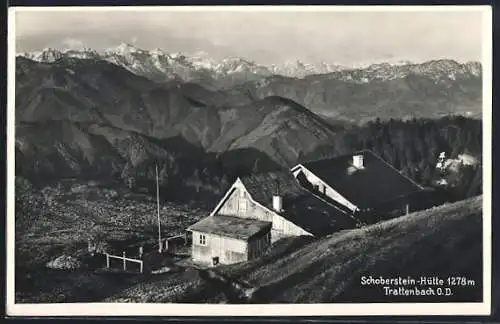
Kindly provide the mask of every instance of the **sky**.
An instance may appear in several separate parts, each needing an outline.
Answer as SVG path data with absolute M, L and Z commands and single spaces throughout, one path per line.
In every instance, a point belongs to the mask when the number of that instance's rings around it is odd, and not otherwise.
M 148 50 L 159 48 L 167 52 L 182 52 L 188 54 L 202 51 L 217 59 L 225 57 L 243 57 L 262 64 L 278 64 L 287 61 L 300 60 L 313 63 L 350 64 L 371 62 L 404 60 L 417 61 L 446 58 L 461 61 L 481 61 L 482 51 L 482 24 L 483 12 L 470 10 L 444 11 L 365 11 L 299 10 L 271 9 L 248 10 L 239 8 L 219 10 L 215 9 L 191 8 L 187 10 L 160 10 L 153 8 L 148 11 L 112 11 L 108 10 L 92 11 L 73 10 L 69 11 L 19 11 L 15 13 L 16 52 L 40 50 L 44 48 L 92 48 L 98 50 L 115 47 L 124 42 Z

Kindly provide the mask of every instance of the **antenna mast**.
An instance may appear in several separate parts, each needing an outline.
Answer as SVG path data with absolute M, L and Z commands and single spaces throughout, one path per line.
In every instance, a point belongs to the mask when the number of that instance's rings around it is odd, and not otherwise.
M 161 253 L 162 251 L 161 232 L 160 210 L 159 195 L 159 186 L 158 171 L 158 167 L 156 163 L 155 167 L 156 173 L 156 179 L 157 199 L 157 210 L 158 230 L 158 252 Z

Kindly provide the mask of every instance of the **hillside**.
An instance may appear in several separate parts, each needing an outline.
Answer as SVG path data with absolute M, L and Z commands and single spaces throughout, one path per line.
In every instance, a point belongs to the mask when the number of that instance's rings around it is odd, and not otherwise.
M 76 123 L 65 121 L 53 121 L 41 123 L 21 123 L 16 126 L 16 176 L 21 176 L 43 186 L 62 178 L 95 179 L 115 182 L 120 180 L 124 186 L 154 188 L 155 164 L 158 165 L 161 190 L 169 199 L 186 201 L 197 200 L 201 203 L 215 204 L 234 177 L 255 167 L 254 161 L 259 161 L 259 169 L 280 168 L 277 164 L 263 153 L 251 148 L 237 149 L 219 154 L 209 153 L 178 136 L 163 140 L 159 140 L 137 133 L 109 126 L 89 123 Z
M 114 136 L 102 132 L 103 129 L 113 128 L 162 141 L 174 137 L 181 137 L 192 145 L 202 147 L 205 151 L 220 152 L 235 149 L 257 149 L 279 163 L 287 165 L 294 162 L 301 152 L 334 134 L 333 127 L 305 108 L 290 100 L 274 96 L 244 104 L 228 103 L 219 92 L 213 92 L 196 84 L 171 83 L 160 85 L 107 62 L 88 59 L 63 58 L 52 63 L 37 63 L 24 58 L 18 58 L 16 76 L 16 123 L 42 124 L 46 122 L 57 121 L 98 125 L 101 129 L 100 135 L 105 137 Z
M 283 89 L 283 96 L 252 91 L 253 83 L 226 91 L 209 89 L 195 82 L 186 83 L 176 80 L 159 84 L 110 62 L 90 58 L 61 57 L 50 63 L 41 63 L 18 56 L 16 63 L 16 157 L 18 174 L 31 179 L 69 177 L 129 179 L 154 179 L 154 162 L 159 163 L 161 178 L 166 180 L 170 188 L 189 182 L 197 193 L 204 188 L 212 193 L 211 202 L 237 176 L 250 172 L 291 166 L 301 160 L 321 158 L 324 154 L 335 155 L 361 149 L 370 149 L 419 183 L 430 185 L 438 152 L 445 151 L 452 158 L 465 153 L 481 161 L 481 122 L 470 118 L 449 117 L 400 121 L 384 121 L 383 117 L 400 115 L 411 110 L 395 109 L 384 116 L 384 101 L 391 104 L 399 104 L 392 96 L 404 93 L 394 92 L 382 95 L 385 83 L 400 82 L 406 78 L 428 78 L 430 89 L 420 91 L 415 99 L 433 117 L 443 109 L 455 109 L 456 94 L 464 94 L 471 89 L 462 85 L 462 81 L 475 86 L 481 70 L 474 64 L 463 65 L 446 61 L 396 67 L 384 65 L 357 72 L 371 76 L 368 81 L 348 80 L 349 70 L 299 79 L 276 76 L 259 85 L 263 89 Z M 319 92 L 326 96 L 330 91 L 348 91 L 331 101 L 330 109 L 342 102 L 344 95 L 354 96 L 348 104 L 360 103 L 358 108 L 350 106 L 345 112 L 361 118 L 365 115 L 379 120 L 356 126 L 340 115 L 323 118 L 313 112 L 315 106 L 305 106 L 290 98 L 288 90 L 313 101 L 314 95 L 307 94 L 319 84 L 328 86 Z M 481 192 L 480 170 L 475 168 L 462 177 L 461 171 L 455 182 L 472 183 L 458 189 L 452 200 L 463 199 Z M 458 88 L 443 94 L 435 89 L 456 84 Z M 368 87 L 366 91 L 349 92 L 348 87 Z M 375 115 L 372 110 L 373 103 L 381 104 Z M 381 89 L 371 92 L 373 84 L 379 84 Z M 443 99 L 445 104 L 435 107 Z M 466 105 L 467 98 L 459 102 Z
M 318 240 L 311 240 L 304 236 L 277 241 L 268 253 L 255 261 L 220 267 L 214 270 L 194 272 L 190 270 L 182 274 L 163 275 L 130 287 L 109 297 L 104 301 L 144 302 L 273 303 L 373 302 L 406 302 L 427 300 L 420 296 L 384 296 L 382 286 L 361 286 L 361 276 L 390 278 L 409 277 L 418 279 L 422 276 L 432 277 L 438 275 L 445 280 L 447 276 L 460 276 L 474 281 L 474 286 L 453 286 L 453 296 L 432 297 L 431 301 L 476 301 L 482 298 L 482 196 L 412 214 L 364 228 L 336 233 Z
M 376 302 L 393 301 L 398 302 L 421 301 L 423 297 L 385 297 L 380 286 L 360 286 L 362 276 L 393 278 L 400 276 L 404 278 L 426 276 L 460 276 L 474 281 L 474 286 L 454 286 L 452 297 L 440 297 L 442 301 L 478 301 L 482 295 L 482 200 L 481 196 L 415 213 L 360 229 L 340 232 L 320 239 L 298 237 L 279 240 L 262 258 L 249 262 L 219 267 L 212 271 L 199 270 L 191 268 L 154 276 L 120 276 L 95 273 L 84 270 L 73 272 L 50 271 L 40 266 L 55 256 L 85 248 L 85 239 L 92 227 L 98 224 L 108 232 L 107 237 L 146 240 L 154 237 L 154 201 L 140 201 L 125 197 L 117 191 L 69 183 L 71 191 L 46 187 L 41 194 L 30 194 L 30 204 L 45 204 L 45 212 L 39 215 L 42 209 L 30 208 L 31 212 L 22 212 L 16 225 L 16 234 L 30 232 L 30 239 L 19 238 L 16 247 L 18 255 L 23 257 L 18 266 L 24 270 L 19 275 L 18 302 L 77 302 L 81 301 L 130 302 L 262 303 Z M 172 230 L 204 215 L 202 210 L 193 211 L 169 205 L 163 208 L 162 216 Z M 69 205 L 83 213 L 85 222 L 77 221 L 81 215 L 66 212 Z M 122 223 L 136 222 L 138 227 L 134 229 L 124 229 Z M 244 296 L 245 290 L 250 298 Z M 28 203 L 25 199 L 22 206 Z
M 221 129 L 221 135 L 208 150 L 215 151 L 224 151 L 251 147 L 269 155 L 281 165 L 290 166 L 296 161 L 299 155 L 320 142 L 329 138 L 335 134 L 333 127 L 305 108 L 291 100 L 275 96 L 256 101 L 249 105 L 241 106 L 229 109 L 220 110 L 219 114 L 224 126 Z
M 438 274 L 442 277 L 457 275 L 466 277 L 475 281 L 475 287 L 455 287 L 452 301 L 478 300 L 482 295 L 482 196 L 474 198 L 412 214 L 361 229 L 335 234 L 305 246 L 294 252 L 277 259 L 265 259 L 241 266 L 237 266 L 230 271 L 240 274 L 239 278 L 244 279 L 257 286 L 262 287 L 256 298 L 265 298 L 275 302 L 305 303 L 343 301 L 372 302 L 388 300 L 381 292 L 381 287 L 360 285 L 361 276 L 406 277 L 434 276 Z M 391 300 L 404 301 L 419 300 L 419 297 L 396 298 Z

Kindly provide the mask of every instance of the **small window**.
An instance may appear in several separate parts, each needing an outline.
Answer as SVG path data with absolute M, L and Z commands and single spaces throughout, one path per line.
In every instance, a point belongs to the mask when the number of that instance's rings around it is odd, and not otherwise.
M 246 194 L 245 190 L 241 189 L 240 188 L 239 195 L 240 193 L 240 198 L 246 198 Z
M 200 234 L 199 237 L 199 244 L 205 246 L 206 244 L 206 236 L 204 234 Z

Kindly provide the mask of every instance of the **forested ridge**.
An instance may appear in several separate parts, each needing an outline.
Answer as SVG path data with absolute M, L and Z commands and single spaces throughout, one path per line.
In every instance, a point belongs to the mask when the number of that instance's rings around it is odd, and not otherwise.
M 435 186 L 436 181 L 442 178 L 446 179 L 448 184 L 447 188 L 450 192 L 452 200 L 458 200 L 477 195 L 482 192 L 482 124 L 481 120 L 467 118 L 460 116 L 449 116 L 439 119 L 413 119 L 407 120 L 391 119 L 385 123 L 378 120 L 368 123 L 361 127 L 348 128 L 336 136 L 319 146 L 311 152 L 299 158 L 299 162 L 325 158 L 348 153 L 358 150 L 365 149 L 371 150 L 404 174 L 423 186 Z M 475 165 L 458 165 L 458 172 L 453 172 L 446 170 L 442 172 L 436 168 L 440 152 L 445 152 L 448 159 L 457 159 L 459 155 L 464 154 L 474 157 L 479 162 Z
M 359 126 L 348 127 L 320 145 L 312 151 L 300 157 L 296 163 L 341 155 L 364 149 L 371 150 L 404 174 L 423 186 L 435 188 L 435 195 L 441 195 L 439 200 L 454 201 L 481 194 L 482 190 L 482 124 L 480 120 L 452 116 L 439 119 L 418 119 L 404 120 L 392 119 L 386 122 L 378 120 Z M 188 186 L 194 190 L 191 194 L 201 194 L 216 202 L 237 177 L 257 172 L 283 168 L 264 155 L 252 150 L 213 155 L 203 160 L 185 160 L 182 167 L 187 171 L 179 178 L 176 167 L 170 168 L 162 165 L 162 173 L 175 187 Z M 458 165 L 458 169 L 441 171 L 435 168 L 440 152 L 445 152 L 448 159 L 455 159 L 461 154 L 469 155 L 477 159 L 477 165 Z M 442 187 L 435 184 L 440 179 L 446 179 L 447 185 Z
M 439 119 L 412 119 L 408 120 L 392 119 L 388 121 L 375 120 L 360 126 L 347 126 L 305 154 L 300 155 L 296 163 L 341 155 L 364 149 L 369 149 L 409 177 L 424 186 L 433 187 L 446 192 L 444 199 L 454 201 L 480 194 L 482 186 L 482 121 L 458 116 L 449 116 Z M 100 158 L 117 167 L 109 169 L 109 178 L 135 190 L 146 190 L 154 193 L 155 165 L 158 165 L 161 188 L 166 199 L 190 199 L 214 204 L 238 176 L 275 169 L 284 169 L 288 167 L 279 164 L 262 152 L 252 149 L 242 149 L 219 153 L 210 153 L 194 147 L 184 141 L 170 141 L 170 143 L 157 143 L 140 140 L 119 149 L 128 150 L 129 161 L 141 161 L 134 163 L 128 162 L 122 165 L 108 161 L 114 161 L 112 156 L 101 156 Z M 448 159 L 455 159 L 461 154 L 469 155 L 478 160 L 476 165 L 458 165 L 454 170 L 441 172 L 435 168 L 440 151 L 445 152 Z M 21 162 L 17 175 L 36 182 L 37 177 L 42 175 L 32 168 L 26 171 L 29 164 Z M 43 175 L 41 184 L 61 173 Z M 446 179 L 447 186 L 436 186 L 436 181 L 442 178 Z M 29 161 L 42 165 L 51 164 L 50 160 L 46 159 L 41 161 Z M 88 178 L 96 177 L 91 168 L 89 173 L 79 173 Z M 62 173 L 63 168 L 55 165 L 52 169 Z M 23 159 L 22 154 L 15 158 Z M 71 177 L 71 169 L 67 174 Z

